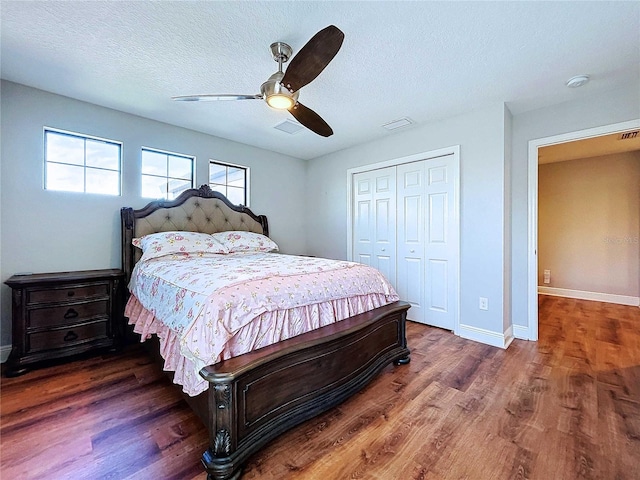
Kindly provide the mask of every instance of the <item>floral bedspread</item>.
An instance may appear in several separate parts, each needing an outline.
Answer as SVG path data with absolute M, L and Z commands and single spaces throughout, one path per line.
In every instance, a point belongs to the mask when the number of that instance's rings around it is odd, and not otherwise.
M 206 384 L 197 373 L 202 367 L 302 333 L 397 300 L 398 296 L 391 285 L 376 269 L 357 263 L 271 253 L 239 253 L 223 255 L 206 254 L 198 258 L 187 256 L 183 258 L 159 258 L 137 263 L 129 286 L 132 296 L 128 307 L 130 319 L 132 308 L 143 308 L 148 315 L 139 329 L 167 337 L 171 344 L 169 356 L 182 355 L 188 361 L 189 367 L 177 369 L 175 381 L 182 384 L 188 394 L 194 395 L 206 389 Z M 172 362 L 184 363 L 174 358 Z

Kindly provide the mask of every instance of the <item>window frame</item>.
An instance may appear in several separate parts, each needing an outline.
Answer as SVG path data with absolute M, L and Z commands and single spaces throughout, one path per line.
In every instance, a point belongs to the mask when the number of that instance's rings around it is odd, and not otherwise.
M 167 156 L 167 163 L 169 156 L 178 157 L 191 160 L 191 186 L 188 188 L 195 189 L 196 179 L 196 156 L 194 155 L 185 154 L 146 146 L 140 146 L 140 191 L 139 191 L 141 198 L 144 198 L 158 200 L 173 200 L 168 198 L 168 196 L 158 197 L 145 197 L 142 192 L 142 178 L 145 176 L 160 178 L 165 178 L 167 181 L 172 179 L 179 180 L 185 180 L 175 177 L 174 177 L 146 174 L 142 172 L 143 153 L 146 151 L 153 153 L 161 154 Z
M 224 161 L 213 159 L 209 159 L 208 169 L 207 176 L 207 184 L 212 190 L 217 191 L 213 187 L 210 181 L 210 168 L 213 163 L 220 166 L 242 169 L 245 171 L 245 184 L 244 188 L 245 194 L 245 204 L 240 204 L 250 209 L 250 167 L 245 165 L 236 164 Z M 228 182 L 227 180 L 224 187 L 228 187 Z M 221 183 L 216 185 L 222 185 Z M 227 174 L 228 176 L 228 169 Z
M 59 192 L 77 194 L 101 195 L 114 196 L 123 196 L 123 142 L 116 140 L 106 138 L 47 126 L 43 126 L 43 177 L 43 190 L 51 192 Z M 83 165 L 67 164 L 48 160 L 47 137 L 47 133 L 51 133 L 61 135 L 82 139 L 85 143 Z M 60 189 L 47 188 L 48 165 L 49 163 L 61 165 L 74 165 L 83 168 L 83 191 L 66 190 Z M 119 149 L 118 162 L 118 169 L 114 170 L 105 168 L 86 166 L 86 141 L 90 140 L 117 145 Z M 86 190 L 87 185 L 86 176 L 87 169 L 96 170 L 104 170 L 118 173 L 118 191 L 116 194 L 97 192 L 91 192 Z

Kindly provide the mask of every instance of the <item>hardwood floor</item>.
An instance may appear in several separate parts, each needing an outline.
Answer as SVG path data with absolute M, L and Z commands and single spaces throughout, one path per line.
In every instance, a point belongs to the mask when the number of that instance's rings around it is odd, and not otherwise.
M 540 296 L 540 338 L 539 342 L 514 341 L 506 351 L 462 339 L 445 331 L 412 323 L 408 327 L 408 340 L 413 360 L 408 366 L 388 367 L 367 388 L 345 403 L 289 431 L 250 459 L 242 479 L 376 479 L 380 480 L 493 479 L 638 479 L 640 470 L 640 308 Z M 205 479 L 199 459 L 208 442 L 205 429 L 139 345 L 120 352 L 33 371 L 18 378 L 1 378 L 0 477 L 4 479 Z

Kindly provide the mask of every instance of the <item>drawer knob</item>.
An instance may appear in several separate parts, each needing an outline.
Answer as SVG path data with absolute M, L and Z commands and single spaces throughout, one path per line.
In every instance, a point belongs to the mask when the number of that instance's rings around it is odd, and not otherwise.
M 78 317 L 78 312 L 72 308 L 69 308 L 67 312 L 63 315 L 64 319 L 72 319 Z
M 78 336 L 75 332 L 71 331 L 69 331 L 64 337 L 63 339 L 65 342 L 77 340 Z
M 68 291 L 67 295 L 69 296 L 67 297 L 73 297 L 75 295 L 75 291 L 71 290 L 72 291 Z

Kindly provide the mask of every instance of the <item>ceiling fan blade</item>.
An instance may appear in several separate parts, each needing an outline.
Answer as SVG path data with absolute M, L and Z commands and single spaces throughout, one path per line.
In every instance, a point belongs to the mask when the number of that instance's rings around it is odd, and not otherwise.
M 263 99 L 262 94 L 250 95 L 222 94 L 206 94 L 204 95 L 186 95 L 170 97 L 174 100 L 181 101 L 189 101 L 193 102 L 198 101 L 217 101 L 238 100 L 259 99 Z
M 298 102 L 288 111 L 296 118 L 296 120 L 307 128 L 315 133 L 324 137 L 328 137 L 332 135 L 333 131 L 329 125 L 314 111 Z
M 289 65 L 281 82 L 285 86 L 292 91 L 295 92 L 315 79 L 324 69 L 335 56 L 338 52 L 342 44 L 344 37 L 344 33 L 335 26 L 330 25 L 314 35 L 291 60 Z

